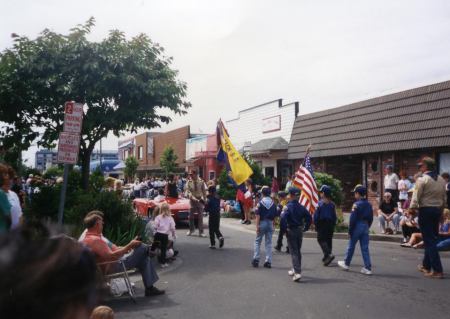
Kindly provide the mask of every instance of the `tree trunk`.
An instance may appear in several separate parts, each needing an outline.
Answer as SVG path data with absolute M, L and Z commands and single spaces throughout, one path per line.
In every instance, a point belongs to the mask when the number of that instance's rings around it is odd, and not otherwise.
M 87 148 L 84 152 L 80 152 L 81 166 L 82 181 L 82 185 L 81 185 L 84 190 L 87 190 L 89 187 L 90 164 L 90 160 L 92 152 L 91 148 Z

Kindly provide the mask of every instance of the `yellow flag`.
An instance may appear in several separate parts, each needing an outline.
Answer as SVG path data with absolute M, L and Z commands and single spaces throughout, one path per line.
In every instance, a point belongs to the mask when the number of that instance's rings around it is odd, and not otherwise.
M 221 145 L 223 150 L 227 155 L 231 171 L 231 178 L 235 181 L 237 185 L 244 183 L 253 173 L 251 168 L 246 161 L 235 148 L 231 142 L 227 133 L 225 129 L 222 128 L 221 141 Z

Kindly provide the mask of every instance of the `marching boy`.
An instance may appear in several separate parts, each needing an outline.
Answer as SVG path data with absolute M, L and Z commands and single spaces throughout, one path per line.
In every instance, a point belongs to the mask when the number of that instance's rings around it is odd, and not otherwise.
M 283 245 L 283 237 L 286 236 L 287 238 L 286 230 L 287 226 L 281 224 L 282 222 L 280 217 L 280 228 L 278 237 L 277 244 L 274 249 L 280 252 Z M 279 199 L 278 210 L 281 215 L 281 211 L 282 212 L 288 201 L 287 197 L 287 193 L 281 190 L 278 194 Z M 289 253 L 289 247 L 287 243 L 286 249 L 286 253 L 290 254 Z
M 265 252 L 266 256 L 264 266 L 266 268 L 271 268 L 272 256 L 272 238 L 274 226 L 274 219 L 277 215 L 277 207 L 274 201 L 271 197 L 271 189 L 265 185 L 261 190 L 262 198 L 257 206 L 256 215 L 256 237 L 254 247 L 254 253 L 253 257 L 252 264 L 255 268 L 259 266 L 260 252 L 260 248 L 263 237 L 265 237 Z
M 335 205 L 331 200 L 331 188 L 326 185 L 322 185 L 320 189 L 320 195 L 321 199 L 318 204 L 318 208 L 316 210 L 314 214 L 314 223 L 316 226 L 317 236 L 317 240 L 322 250 L 324 255 L 322 261 L 324 266 L 328 266 L 334 259 L 335 257 L 332 253 L 332 244 L 334 229 L 337 219 Z
M 224 244 L 224 238 L 220 231 L 220 199 L 216 192 L 216 187 L 212 185 L 213 186 L 209 186 L 208 191 L 207 199 L 205 207 L 205 211 L 209 213 L 209 219 L 208 224 L 209 228 L 210 244 L 209 248 L 215 249 L 215 236 L 217 236 L 219 243 L 219 247 L 222 248 Z
M 296 187 L 291 187 L 289 190 L 289 196 L 290 200 L 283 211 L 282 220 L 287 226 L 287 235 L 289 247 L 293 265 L 293 269 L 288 272 L 289 275 L 293 277 L 293 281 L 298 282 L 301 278 L 301 249 L 303 237 L 303 233 L 309 229 L 311 222 L 311 216 L 308 210 L 303 206 L 299 202 L 298 196 L 300 191 Z
M 349 241 L 344 261 L 338 261 L 338 266 L 347 271 L 349 268 L 357 242 L 360 241 L 361 251 L 364 263 L 364 266 L 361 270 L 361 274 L 370 275 L 372 274 L 369 250 L 369 230 L 373 221 L 373 212 L 371 204 L 368 201 L 366 197 L 366 188 L 358 184 L 353 191 L 356 201 L 353 206 L 350 218 L 349 229 L 350 240 Z

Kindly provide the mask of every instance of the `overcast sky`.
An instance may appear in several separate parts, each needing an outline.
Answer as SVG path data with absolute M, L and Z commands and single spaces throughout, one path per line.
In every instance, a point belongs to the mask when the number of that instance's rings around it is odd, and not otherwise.
M 97 21 L 91 39 L 100 40 L 112 29 L 122 30 L 130 37 L 144 32 L 166 49 L 166 53 L 174 58 L 173 67 L 180 71 L 179 78 L 188 83 L 188 98 L 193 106 L 185 117 L 175 117 L 170 125 L 162 127 L 162 131 L 190 124 L 192 132 L 213 132 L 217 118 L 230 119 L 236 117 L 239 110 L 282 97 L 285 102 L 300 101 L 300 114 L 309 113 L 393 92 L 450 79 L 450 1 L 426 0 L 329 1 L 275 0 L 271 1 L 255 0 L 160 0 L 79 0 L 75 1 L 55 0 L 0 0 L 0 50 L 12 46 L 11 32 L 34 37 L 45 28 L 64 33 L 76 24 L 85 22 L 92 15 Z M 103 141 L 105 148 L 117 148 L 117 139 L 110 137 Z M 33 158 L 34 149 L 25 156 Z

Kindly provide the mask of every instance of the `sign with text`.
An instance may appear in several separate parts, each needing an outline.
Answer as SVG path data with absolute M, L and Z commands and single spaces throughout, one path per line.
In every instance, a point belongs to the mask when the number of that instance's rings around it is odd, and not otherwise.
M 64 127 L 63 130 L 64 132 L 68 132 L 80 134 L 81 133 L 83 116 L 83 104 L 81 103 L 70 102 L 66 102 L 65 105 Z
M 277 115 L 272 117 L 266 118 L 262 120 L 262 132 L 265 133 L 277 131 L 281 130 L 281 115 Z
M 73 134 L 65 132 L 61 132 L 59 138 L 57 160 L 58 163 L 71 164 L 75 164 L 77 163 L 80 141 L 80 135 L 76 134 Z

